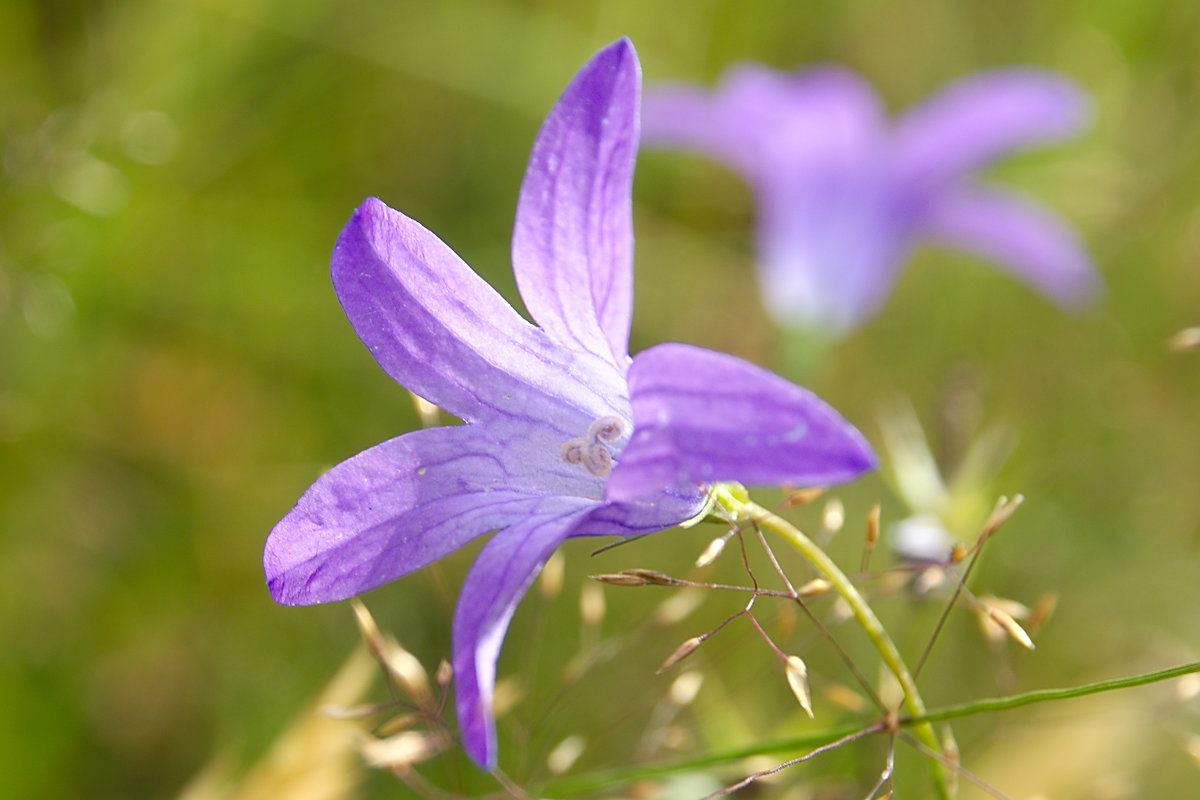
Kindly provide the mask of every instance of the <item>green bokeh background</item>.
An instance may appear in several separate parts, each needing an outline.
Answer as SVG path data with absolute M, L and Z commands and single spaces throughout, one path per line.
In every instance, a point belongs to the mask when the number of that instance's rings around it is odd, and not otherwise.
M 568 80 L 597 48 L 623 34 L 636 42 L 647 78 L 713 82 L 728 64 L 751 58 L 784 68 L 833 59 L 859 69 L 897 110 L 971 70 L 1023 62 L 1057 69 L 1081 82 L 1095 100 L 1096 122 L 1084 139 L 1005 162 L 995 178 L 1037 194 L 1076 223 L 1105 277 L 1104 302 L 1088 313 L 1068 315 L 1009 277 L 955 253 L 919 250 L 881 314 L 838 347 L 809 383 L 879 442 L 879 405 L 898 394 L 910 397 L 939 454 L 953 462 L 961 434 L 995 422 L 1015 431 L 1015 450 L 985 491 L 1029 496 L 976 577 L 978 589 L 1028 601 L 1055 590 L 1060 604 L 1035 653 L 990 653 L 967 614 L 955 614 L 923 680 L 931 703 L 1093 680 L 1196 659 L 1200 632 L 1200 353 L 1170 353 L 1163 342 L 1200 316 L 1200 6 L 1190 2 L 733 2 L 487 2 L 216 0 L 10 1 L 0 4 L 0 644 L 0 797 L 172 797 L 215 755 L 250 764 L 337 668 L 357 638 L 348 607 L 278 608 L 267 595 L 259 563 L 265 534 L 324 467 L 419 424 L 407 394 L 382 375 L 345 320 L 328 281 L 328 255 L 338 231 L 363 197 L 375 194 L 436 232 L 506 296 L 516 299 L 507 253 L 518 186 L 537 126 Z M 568 547 L 566 586 L 558 598 L 531 597 L 518 613 L 500 671 L 524 681 L 525 699 L 502 723 L 505 768 L 532 787 L 546 780 L 545 752 L 571 732 L 589 737 L 579 771 L 625 762 L 669 682 L 652 671 L 676 644 L 738 609 L 741 598 L 716 595 L 680 626 L 645 635 L 655 590 L 610 590 L 601 634 L 622 648 L 559 697 L 555 675 L 581 646 L 577 598 L 584 574 L 640 566 L 685 573 L 713 530 L 666 533 L 589 559 L 586 547 Z M 634 350 L 670 339 L 717 347 L 771 366 L 783 347 L 759 308 L 750 244 L 753 199 L 735 176 L 697 157 L 647 151 L 640 160 L 634 200 L 638 241 Z M 959 736 L 965 762 L 1007 791 L 1038 792 L 1037 763 L 1092 765 L 1053 796 L 1185 797 L 1200 779 L 1184 737 L 1200 733 L 1200 711 L 1158 686 L 1113 699 L 964 723 Z M 695 753 L 771 738 L 801 726 L 776 661 L 748 625 L 735 624 L 694 658 L 707 677 L 688 723 Z M 467 551 L 367 598 L 382 623 L 431 666 L 447 653 L 453 596 L 472 555 Z M 850 522 L 837 554 L 855 564 L 864 512 L 878 498 L 889 522 L 906 512 L 884 481 L 872 476 L 841 492 Z M 918 652 L 936 610 L 897 599 L 883 604 L 907 652 Z M 800 625 L 788 643 L 811 659 L 815 686 L 850 680 Z M 882 766 L 882 747 L 867 743 L 830 761 L 865 777 Z M 462 787 L 495 787 L 453 757 L 434 768 Z M 370 796 L 405 796 L 390 776 L 374 775 L 361 789 Z M 801 767 L 768 792 L 799 791 Z M 1081 736 L 1110 724 L 1125 738 Z M 738 579 L 737 560 L 727 557 L 721 575 Z

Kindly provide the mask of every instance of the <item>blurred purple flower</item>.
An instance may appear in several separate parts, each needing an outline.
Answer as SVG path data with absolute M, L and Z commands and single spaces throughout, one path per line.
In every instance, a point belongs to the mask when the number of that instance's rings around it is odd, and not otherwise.
M 332 255 L 332 280 L 351 324 L 385 371 L 400 384 L 463 419 L 466 424 L 410 432 L 362 452 L 322 475 L 270 534 L 263 557 L 270 591 L 281 604 L 303 604 L 345 599 L 425 566 L 489 531 L 500 531 L 484 546 L 467 577 L 455 612 L 453 641 L 457 707 L 466 750 L 478 762 L 491 767 L 497 758 L 492 699 L 497 656 L 515 606 L 552 551 L 567 537 L 647 534 L 688 520 L 704 509 L 704 483 L 723 480 L 813 485 L 849 480 L 875 465 L 874 455 L 857 430 L 807 390 L 735 357 L 681 344 L 664 344 L 628 357 L 632 301 L 631 185 L 638 138 L 640 69 L 632 44 L 622 39 L 597 54 L 570 84 L 539 132 L 520 194 L 512 253 L 518 288 L 538 327 L 527 322 L 432 233 L 375 198 L 366 200 L 343 231 Z
M 823 329 L 834 336 L 853 330 L 875 311 L 890 290 L 911 247 L 925 239 L 951 245 L 1001 264 L 1063 305 L 1079 304 L 1096 290 L 1098 282 L 1087 254 L 1073 231 L 1053 213 L 1022 196 L 980 184 L 976 173 L 991 162 L 1018 149 L 1075 135 L 1089 120 L 1088 100 L 1074 84 L 1049 72 L 1017 68 L 984 72 L 953 84 L 889 125 L 876 93 L 854 73 L 831 65 L 786 75 L 750 63 L 731 68 L 715 93 L 687 86 L 662 85 L 646 91 L 643 142 L 696 149 L 739 171 L 758 195 L 758 248 L 766 306 L 781 325 Z

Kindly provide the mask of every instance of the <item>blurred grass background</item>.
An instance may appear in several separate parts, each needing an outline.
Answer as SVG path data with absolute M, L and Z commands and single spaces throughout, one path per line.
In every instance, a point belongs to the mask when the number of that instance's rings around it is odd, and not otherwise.
M 1096 100 L 1097 122 L 1087 138 L 1004 164 L 996 177 L 1040 196 L 1073 220 L 1091 247 L 1108 286 L 1102 306 L 1068 316 L 1008 276 L 953 253 L 921 249 L 879 317 L 841 345 L 812 385 L 878 442 L 878 406 L 899 392 L 911 398 L 937 449 L 952 461 L 962 432 L 999 422 L 1016 432 L 1016 449 L 987 491 L 1030 497 L 993 546 L 976 586 L 1027 602 L 1052 589 L 1061 602 L 1036 651 L 1000 668 L 964 613 L 955 616 L 923 678 L 931 704 L 1108 677 L 1195 659 L 1200 642 L 1200 356 L 1167 352 L 1164 340 L 1200 316 L 1200 7 L 1188 2 L 732 2 L 609 2 L 174 0 L 10 0 L 0 5 L 0 594 L 0 797 L 172 797 L 217 753 L 235 765 L 251 763 L 334 672 L 357 638 L 348 607 L 278 608 L 266 592 L 259 561 L 265 534 L 323 468 L 417 424 L 408 396 L 381 373 L 346 322 L 328 281 L 328 255 L 338 231 L 364 196 L 377 195 L 437 233 L 509 298 L 516 299 L 507 253 L 519 181 L 539 122 L 577 68 L 605 42 L 631 35 L 647 78 L 713 82 L 731 62 L 755 58 L 783 69 L 833 59 L 862 71 L 896 110 L 975 69 L 1025 62 L 1057 69 L 1081 82 Z M 518 614 L 499 672 L 522 682 L 525 698 L 502 724 L 504 765 L 520 782 L 545 780 L 545 753 L 570 732 L 590 739 L 579 769 L 623 763 L 669 682 L 651 673 L 676 644 L 739 608 L 740 598 L 710 596 L 696 616 L 662 634 L 633 639 L 662 595 L 610 589 L 602 634 L 631 641 L 560 698 L 554 674 L 582 637 L 576 599 L 584 574 L 640 566 L 684 573 L 708 537 L 678 530 L 588 559 L 586 547 L 569 547 L 566 586 L 558 598 L 531 596 Z M 751 196 L 735 176 L 699 159 L 658 151 L 642 154 L 636 190 L 638 247 L 634 350 L 671 338 L 728 350 L 769 365 L 780 344 L 760 313 L 750 249 Z M 1053 797 L 1181 797 L 1200 777 L 1182 742 L 1200 731 L 1198 710 L 1174 707 L 1162 687 L 1083 704 L 968 722 L 959 727 L 965 762 L 1017 796 L 1049 792 L 1049 775 L 1075 760 L 1089 765 Z M 693 753 L 773 737 L 798 725 L 777 663 L 747 625 L 735 625 L 694 658 L 708 676 L 696 702 Z M 431 667 L 448 652 L 452 603 L 470 551 L 368 597 L 378 619 Z M 842 556 L 855 564 L 862 514 L 876 498 L 892 522 L 905 510 L 877 476 L 842 491 L 850 521 Z M 884 603 L 914 653 L 935 610 Z M 813 642 L 814 685 L 847 680 Z M 392 778 L 376 774 L 362 789 L 370 797 L 403 794 Z M 451 758 L 451 785 L 492 787 Z M 858 751 L 863 776 L 882 766 L 877 745 Z M 796 648 L 812 638 L 797 624 Z

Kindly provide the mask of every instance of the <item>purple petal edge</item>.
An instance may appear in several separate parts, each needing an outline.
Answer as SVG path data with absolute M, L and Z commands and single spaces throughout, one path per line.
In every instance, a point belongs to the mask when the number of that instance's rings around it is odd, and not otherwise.
M 1033 68 L 1007 68 L 976 74 L 953 83 L 900 117 L 896 124 L 895 140 L 898 173 L 922 185 L 933 185 L 977 169 L 998 158 L 1024 148 L 1061 140 L 1079 133 L 1091 119 L 1090 100 L 1078 85 L 1057 73 Z
M 483 534 L 523 518 L 539 501 L 529 491 L 490 491 L 494 482 L 504 476 L 504 468 L 494 457 L 495 444 L 471 425 L 410 432 L 365 450 L 325 473 L 304 493 L 295 506 L 270 532 L 264 550 L 264 571 L 274 600 L 287 606 L 329 602 L 355 596 L 429 564 Z
M 931 211 L 923 232 L 934 240 L 975 254 L 994 262 L 1038 289 L 1061 306 L 1078 309 L 1093 302 L 1103 293 L 1102 282 L 1085 247 L 1074 229 L 1055 213 L 1020 194 L 979 186 L 968 185 L 947 192 Z
M 520 416 L 557 421 L 564 405 L 587 410 L 610 408 L 624 393 L 624 364 L 615 367 L 610 356 L 602 358 L 561 343 L 524 319 L 491 287 L 430 231 L 377 199 L 369 197 L 356 212 L 339 237 L 332 259 L 332 277 L 339 299 L 357 334 L 387 373 L 401 385 L 466 421 L 507 420 Z
M 507 628 L 518 603 L 552 552 L 595 506 L 594 502 L 573 498 L 556 498 L 537 513 L 498 533 L 485 545 L 469 572 L 460 594 L 454 619 L 453 646 L 456 704 L 464 749 L 475 762 L 489 769 L 496 765 L 497 747 L 493 702 L 496 664 Z
M 628 362 L 628 340 L 632 311 L 632 183 L 639 132 L 640 66 L 631 41 L 621 39 L 598 52 L 576 75 L 546 119 L 535 142 L 520 193 L 512 246 L 512 258 L 517 285 L 531 315 L 546 332 L 561 342 L 606 357 L 623 372 Z
M 786 485 L 826 485 L 850 480 L 877 466 L 876 457 L 863 436 L 833 409 L 810 392 L 770 372 L 733 356 L 688 345 L 669 343 L 651 348 L 635 357 L 629 375 L 635 430 L 606 486 L 606 500 L 627 501 L 668 486 L 681 488 L 703 483 L 731 480 L 751 484 Z

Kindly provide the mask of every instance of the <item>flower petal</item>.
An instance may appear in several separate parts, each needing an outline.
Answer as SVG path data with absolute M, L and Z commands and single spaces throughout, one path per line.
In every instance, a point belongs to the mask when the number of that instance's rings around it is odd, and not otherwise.
M 877 162 L 867 157 L 835 167 L 831 161 L 787 182 L 772 186 L 761 194 L 757 245 L 764 302 L 772 317 L 783 327 L 804 327 L 836 337 L 847 333 L 868 317 L 891 291 L 913 238 L 914 225 L 908 209 L 898 206 Z
M 523 518 L 539 500 L 532 493 L 511 487 L 516 483 L 495 442 L 472 425 L 416 431 L 377 445 L 340 464 L 318 479 L 268 536 L 263 562 L 270 590 L 277 602 L 293 605 L 332 601 L 354 596 L 437 560 L 478 536 Z
M 618 410 L 625 392 L 622 371 L 590 353 L 567 349 L 528 322 L 439 239 L 416 222 L 373 198 L 364 202 L 340 235 L 332 258 L 332 277 L 340 300 L 357 333 L 387 373 L 406 388 L 467 421 L 522 416 L 537 419 L 558 419 L 564 407 L 579 409 L 589 420 Z
M 610 502 L 599 506 L 572 532 L 572 536 L 618 536 L 627 538 L 640 536 L 668 529 L 697 516 L 705 506 L 707 492 L 694 484 L 682 487 L 657 487 L 657 491 L 639 496 L 636 500 L 629 502 Z
M 513 240 L 512 258 L 518 287 L 532 317 L 556 340 L 608 359 L 623 372 L 627 366 L 632 304 L 632 179 L 637 145 L 640 66 L 630 40 L 624 38 L 602 50 L 583 67 L 547 117 L 535 143 L 520 194 Z
M 924 186 L 935 185 L 955 176 L 980 167 L 1001 156 L 1021 148 L 1062 139 L 1078 133 L 1089 121 L 1090 109 L 1087 97 L 1076 84 L 1053 73 L 1029 68 L 1016 68 L 987 72 L 958 81 L 907 113 L 897 121 L 895 144 L 899 174 Z
M 980 255 L 1006 268 L 1063 305 L 1079 305 L 1093 299 L 1100 290 L 1100 282 L 1085 248 L 1072 228 L 1051 211 L 1017 194 L 969 185 L 945 192 L 930 210 L 925 233 L 939 241 Z
M 841 416 L 813 394 L 768 371 L 730 355 L 671 342 L 644 351 L 635 358 L 629 374 L 634 416 L 634 434 L 605 488 L 608 500 L 628 500 L 665 487 L 681 487 L 726 480 L 755 484 L 817 485 L 847 481 L 876 466 L 875 457 L 862 435 Z
M 761 190 L 784 181 L 802 178 L 814 168 L 828 171 L 830 163 L 857 163 L 864 151 L 877 151 L 882 138 L 884 116 L 876 95 L 854 72 L 833 66 L 823 66 L 785 75 L 757 64 L 745 63 L 729 69 L 715 92 L 710 93 L 680 85 L 662 84 L 647 89 L 642 121 L 643 139 L 647 144 L 682 146 L 703 152 L 738 170 Z
M 538 509 L 516 524 L 498 533 L 483 547 L 464 583 L 455 612 L 453 638 L 453 661 L 457 710 L 465 750 L 476 762 L 489 768 L 494 767 L 497 751 L 495 725 L 492 707 L 496 664 L 504 636 L 517 604 L 552 552 L 595 505 L 576 498 L 548 498 Z
M 890 288 L 909 231 L 907 210 L 896 206 L 887 170 L 887 137 L 883 110 L 874 91 L 853 72 L 829 65 L 791 74 L 782 74 L 758 65 L 744 64 L 731 69 L 713 95 L 677 86 L 648 89 L 643 124 L 645 142 L 693 146 L 742 171 L 758 192 L 758 248 L 763 294 L 769 312 L 783 327 L 805 326 L 838 335 L 853 327 L 874 308 Z
M 686 148 L 706 154 L 741 172 L 748 177 L 754 175 L 757 163 L 754 150 L 744 142 L 744 131 L 731 123 L 717 95 L 706 90 L 683 84 L 657 84 L 646 89 L 642 120 L 642 142 L 648 145 Z

